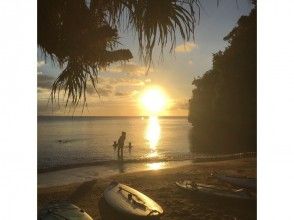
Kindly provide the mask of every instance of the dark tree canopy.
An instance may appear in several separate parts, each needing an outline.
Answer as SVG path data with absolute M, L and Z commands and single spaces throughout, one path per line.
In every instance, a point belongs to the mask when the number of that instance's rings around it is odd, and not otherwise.
M 82 98 L 86 103 L 86 96 L 87 82 L 89 81 L 96 90 L 98 71 L 105 68 L 114 62 L 123 61 L 127 61 L 133 57 L 131 52 L 127 49 L 118 49 L 119 43 L 118 31 L 131 31 L 135 32 L 138 38 L 139 48 L 141 56 L 146 65 L 150 65 L 152 58 L 152 52 L 155 46 L 159 45 L 163 51 L 169 40 L 171 43 L 170 52 L 174 49 L 176 42 L 176 33 L 179 32 L 182 39 L 186 41 L 194 39 L 194 35 L 196 20 L 199 10 L 199 0 L 152 0 L 38 0 L 38 45 L 44 55 L 65 68 L 53 84 L 51 94 L 52 100 L 59 99 L 59 94 L 62 89 L 65 93 L 67 102 L 77 105 Z
M 194 79 L 193 84 L 195 87 L 190 103 L 189 112 L 189 121 L 194 125 L 194 130 L 191 135 L 191 140 L 195 146 L 192 150 L 206 152 L 225 152 L 256 151 L 256 64 L 257 60 L 256 51 L 256 7 L 251 12 L 249 16 L 243 16 L 239 19 L 238 24 L 224 39 L 230 44 L 225 50 L 214 54 L 213 59 L 213 67 L 200 78 Z

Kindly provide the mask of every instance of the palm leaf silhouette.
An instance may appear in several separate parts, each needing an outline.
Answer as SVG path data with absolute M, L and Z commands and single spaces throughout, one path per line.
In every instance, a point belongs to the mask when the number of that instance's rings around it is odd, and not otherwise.
M 66 107 L 69 103 L 75 106 L 82 100 L 86 104 L 86 96 L 87 82 L 90 82 L 96 90 L 98 74 L 100 70 L 104 69 L 114 62 L 125 62 L 133 57 L 131 53 L 128 49 L 118 49 L 119 42 L 118 29 L 125 31 L 134 31 L 138 37 L 140 56 L 146 65 L 150 65 L 152 61 L 152 54 L 155 46 L 159 45 L 163 51 L 168 42 L 172 42 L 169 51 L 172 52 L 176 44 L 177 32 L 179 32 L 181 37 L 185 42 L 194 38 L 195 26 L 197 17 L 195 11 L 199 10 L 199 0 L 193 0 L 92 0 L 88 1 L 82 0 L 38 0 L 38 45 L 46 58 L 48 57 L 55 63 L 64 68 L 52 86 L 51 99 L 59 101 L 59 93 L 63 90 L 66 101 Z

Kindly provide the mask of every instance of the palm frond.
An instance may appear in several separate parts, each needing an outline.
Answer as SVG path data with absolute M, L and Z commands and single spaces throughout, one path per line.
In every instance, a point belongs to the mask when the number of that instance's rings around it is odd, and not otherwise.
M 85 0 L 38 0 L 38 45 L 45 56 L 58 63 L 61 67 L 66 66 L 52 86 L 51 98 L 53 102 L 59 99 L 59 93 L 63 90 L 66 101 L 66 106 L 70 103 L 75 107 L 81 99 L 86 103 L 86 88 L 88 79 L 95 88 L 99 70 L 104 69 L 112 63 L 116 62 L 129 60 L 133 57 L 131 53 L 128 49 L 123 49 L 117 50 L 119 36 L 118 35 L 118 28 L 122 28 L 125 30 L 132 30 L 137 33 L 139 46 L 139 51 L 145 64 L 150 66 L 152 59 L 154 47 L 159 44 L 162 52 L 169 41 L 171 42 L 170 53 L 175 48 L 177 37 L 177 31 L 185 42 L 194 38 L 195 26 L 196 20 L 195 11 L 199 9 L 198 0 L 161 0 L 157 1 L 149 0 L 91 0 L 88 6 Z

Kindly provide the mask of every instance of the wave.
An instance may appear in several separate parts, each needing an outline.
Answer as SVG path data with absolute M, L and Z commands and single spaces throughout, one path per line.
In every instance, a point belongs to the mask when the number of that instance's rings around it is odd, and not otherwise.
M 52 167 L 38 168 L 38 173 L 42 173 L 58 171 L 61 170 L 77 168 L 91 166 L 108 166 L 115 165 L 119 163 L 127 164 L 130 163 L 147 163 L 164 162 L 181 161 L 185 161 L 190 160 L 194 162 L 200 162 L 219 161 L 232 159 L 249 158 L 254 158 L 257 156 L 256 152 L 246 152 L 242 153 L 226 154 L 212 155 L 202 154 L 192 155 L 194 154 L 187 155 L 183 155 L 173 156 L 161 158 L 149 158 L 129 159 L 121 161 L 115 160 L 95 161 L 78 163 L 61 165 L 53 166 Z

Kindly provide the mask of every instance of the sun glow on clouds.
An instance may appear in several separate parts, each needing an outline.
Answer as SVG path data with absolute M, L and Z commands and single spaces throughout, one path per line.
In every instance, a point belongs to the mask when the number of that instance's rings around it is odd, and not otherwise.
M 197 48 L 197 44 L 193 42 L 188 42 L 186 43 L 184 45 L 184 43 L 177 46 L 176 45 L 175 51 L 179 53 L 188 53 L 192 51 L 193 49 Z

